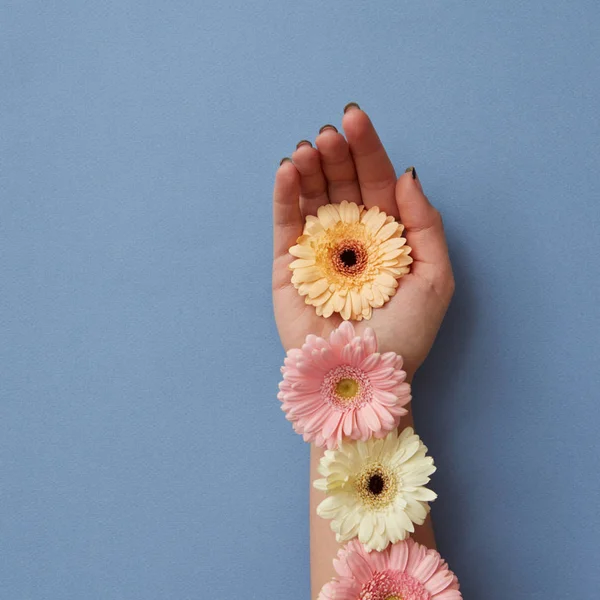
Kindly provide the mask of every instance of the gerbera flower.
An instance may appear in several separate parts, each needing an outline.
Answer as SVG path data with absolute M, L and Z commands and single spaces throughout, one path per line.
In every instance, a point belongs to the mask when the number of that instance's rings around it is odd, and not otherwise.
M 409 539 L 390 546 L 383 552 L 366 552 L 358 541 L 353 540 L 340 550 L 334 564 L 338 577 L 325 585 L 317 600 L 458 600 L 462 599 L 457 578 L 437 551 L 430 549 Z
M 334 312 L 340 313 L 344 320 L 370 319 L 373 307 L 380 307 L 393 296 L 398 285 L 397 279 L 408 273 L 412 259 L 409 255 L 411 248 L 406 245 L 406 239 L 401 237 L 404 227 L 375 206 L 366 211 L 364 206 L 344 201 L 340 204 L 328 204 L 320 207 L 316 216 L 307 216 L 303 234 L 297 239 L 297 244 L 290 249 L 290 253 L 298 258 L 289 265 L 293 271 L 292 282 L 302 296 L 306 296 L 305 302 L 316 307 L 317 314 L 329 318 Z
M 374 330 L 367 328 L 361 337 L 356 335 L 352 323 L 344 322 L 338 329 L 332 332 L 328 340 L 312 335 L 308 336 L 302 348 L 289 350 L 282 369 L 283 377 L 278 395 L 287 419 L 291 421 L 296 432 L 303 434 L 305 441 L 332 448 L 345 437 L 353 439 L 368 440 L 372 435 L 382 438 L 391 430 L 397 428 L 401 417 L 408 412 L 403 406 L 411 400 L 410 385 L 405 382 L 406 373 L 402 368 L 402 358 L 393 352 L 381 354 L 377 352 L 377 342 Z
M 394 430 L 383 439 L 371 439 L 365 442 L 342 442 L 338 450 L 327 450 L 319 463 L 319 471 L 325 478 L 314 481 L 314 487 L 326 493 L 328 497 L 317 506 L 317 515 L 331 520 L 331 528 L 336 534 L 338 543 L 357 537 L 370 550 L 384 550 L 388 544 L 403 540 L 414 531 L 414 524 L 422 525 L 429 511 L 428 503 L 438 496 L 425 486 L 430 480 L 429 476 L 436 470 L 432 458 L 426 456 L 427 448 L 410 427 L 403 430 L 400 435 Z

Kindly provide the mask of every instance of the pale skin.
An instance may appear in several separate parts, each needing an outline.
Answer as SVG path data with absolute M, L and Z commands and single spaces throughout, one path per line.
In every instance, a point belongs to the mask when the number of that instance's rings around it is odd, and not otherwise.
M 393 351 L 401 355 L 410 382 L 430 351 L 454 291 L 454 280 L 440 213 L 429 202 L 415 173 L 411 170 L 398 177 L 368 115 L 356 105 L 348 105 L 342 121 L 344 136 L 329 126 L 321 129 L 313 147 L 306 141 L 300 143 L 289 159 L 283 161 L 276 173 L 273 198 L 274 230 L 273 294 L 275 319 L 284 349 L 300 348 L 309 333 L 325 337 L 343 321 L 337 314 L 327 319 L 316 315 L 314 307 L 307 305 L 291 283 L 291 272 L 288 267 L 294 258 L 287 251 L 302 233 L 305 217 L 310 214 L 315 215 L 319 206 L 344 200 L 370 207 L 375 206 L 404 223 L 406 237 L 414 259 L 410 273 L 401 278 L 395 296 L 381 308 L 375 309 L 371 319 L 354 324 L 359 335 L 366 327 L 372 327 L 377 335 L 381 352 Z M 310 534 L 312 598 L 316 598 L 322 586 L 335 575 L 332 562 L 339 548 L 328 521 L 317 517 L 315 510 L 325 495 L 312 487 L 312 481 L 319 477 L 316 469 L 323 450 L 311 446 Z M 430 520 L 416 529 L 413 538 L 429 547 L 436 547 L 432 526 Z M 402 418 L 400 429 L 413 424 L 410 410 L 408 415 Z

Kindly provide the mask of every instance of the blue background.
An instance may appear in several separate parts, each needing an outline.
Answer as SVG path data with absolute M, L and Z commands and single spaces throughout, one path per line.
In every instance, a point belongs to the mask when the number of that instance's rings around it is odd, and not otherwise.
M 461 578 L 466 599 L 587 598 L 600 588 L 598 437 L 599 426 L 600 167 L 600 5 L 597 1 L 381 2 L 74 1 L 6 1 L 0 10 L 1 88 L 0 329 L 0 598 L 10 600 L 184 600 L 216 598 L 309 599 L 308 528 L 308 448 L 285 421 L 275 397 L 282 354 L 272 316 L 270 286 L 272 179 L 279 160 L 327 121 L 339 125 L 344 103 L 357 100 L 371 115 L 399 171 L 414 163 L 428 194 L 444 215 L 457 277 L 457 294 L 433 352 L 414 383 L 417 426 L 439 464 L 434 486 L 440 496 L 433 509 L 440 549 Z

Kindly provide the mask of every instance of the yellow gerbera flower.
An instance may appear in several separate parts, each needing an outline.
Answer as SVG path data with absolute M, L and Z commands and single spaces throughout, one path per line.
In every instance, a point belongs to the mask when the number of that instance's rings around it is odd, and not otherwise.
M 404 226 L 374 206 L 367 211 L 364 206 L 344 201 L 340 204 L 328 204 L 320 207 L 316 216 L 307 216 L 303 234 L 289 251 L 296 259 L 289 265 L 293 272 L 292 282 L 302 296 L 306 296 L 305 302 L 316 307 L 317 314 L 328 318 L 336 311 L 346 320 L 370 319 L 373 307 L 381 307 L 393 296 L 398 285 L 397 279 L 408 273 L 412 259 L 409 255 L 411 249 L 402 236 Z

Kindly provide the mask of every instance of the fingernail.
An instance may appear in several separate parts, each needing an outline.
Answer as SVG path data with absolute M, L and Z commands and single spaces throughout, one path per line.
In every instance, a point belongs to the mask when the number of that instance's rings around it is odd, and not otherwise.
M 280 167 L 286 161 L 292 162 L 291 158 L 287 157 L 283 157 L 285 158 L 282 158 L 279 164 Z
M 319 129 L 319 133 L 323 133 L 326 129 L 331 129 L 336 132 L 338 132 L 337 128 L 334 126 L 330 124 L 326 124 Z
M 357 103 L 353 102 L 350 102 L 345 106 L 343 110 L 344 114 L 349 110 L 352 109 L 359 109 L 360 111 L 360 107 Z
M 417 179 L 417 175 L 415 167 L 411 166 L 412 167 L 407 168 L 405 172 L 408 173 L 408 172 L 412 172 L 412 176 L 413 180 L 415 180 Z
M 296 148 L 297 150 L 300 146 L 304 145 L 308 145 L 311 147 L 312 147 L 312 143 L 308 140 L 303 139 L 297 143 Z

